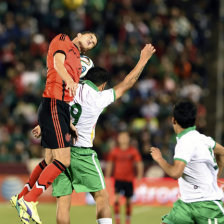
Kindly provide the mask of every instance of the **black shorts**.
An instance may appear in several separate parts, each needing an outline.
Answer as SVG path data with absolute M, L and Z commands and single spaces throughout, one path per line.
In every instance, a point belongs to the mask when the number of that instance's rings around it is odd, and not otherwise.
M 128 198 L 133 196 L 133 183 L 131 182 L 122 181 L 118 180 L 115 180 L 115 193 L 119 193 L 125 196 L 125 197 L 129 197 Z
M 66 102 L 55 99 L 47 98 L 42 98 L 42 101 L 38 110 L 38 122 L 40 126 L 42 135 L 41 144 L 44 148 L 48 148 L 53 149 L 61 148 L 70 147 L 71 143 L 70 126 L 70 117 L 69 106 Z

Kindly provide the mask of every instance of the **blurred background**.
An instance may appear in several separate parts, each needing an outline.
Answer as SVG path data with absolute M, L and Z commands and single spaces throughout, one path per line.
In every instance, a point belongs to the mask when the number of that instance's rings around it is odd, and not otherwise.
M 165 174 L 157 169 L 149 154 L 149 149 L 152 145 L 160 148 L 168 162 L 172 162 L 174 148 L 176 141 L 171 122 L 171 113 L 173 105 L 179 99 L 188 98 L 195 102 L 198 108 L 197 123 L 197 128 L 200 132 L 211 136 L 220 143 L 224 143 L 223 115 L 224 75 L 224 43 L 223 27 L 224 17 L 224 0 L 85 0 L 9 0 L 0 2 L 0 174 L 5 175 L 18 174 L 28 174 L 33 164 L 40 160 L 43 156 L 43 151 L 40 146 L 40 141 L 33 138 L 30 132 L 37 123 L 37 111 L 45 84 L 46 72 L 46 56 L 49 43 L 54 36 L 60 33 L 66 33 L 72 40 L 78 32 L 88 30 L 93 31 L 100 37 L 97 47 L 88 54 L 96 65 L 104 67 L 111 73 L 111 79 L 108 88 L 119 82 L 129 73 L 136 63 L 139 57 L 139 53 L 145 43 L 152 43 L 157 51 L 144 70 L 137 84 L 120 99 L 105 110 L 98 121 L 94 145 L 104 170 L 109 151 L 116 145 L 116 138 L 119 130 L 128 130 L 131 136 L 131 144 L 139 150 L 144 161 L 144 177 L 161 177 Z

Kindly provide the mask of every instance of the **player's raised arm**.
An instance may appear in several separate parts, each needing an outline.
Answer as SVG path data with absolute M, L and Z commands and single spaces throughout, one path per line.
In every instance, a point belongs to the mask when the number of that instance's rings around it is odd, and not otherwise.
M 66 89 L 70 90 L 69 91 L 70 96 L 75 96 L 75 93 L 78 86 L 78 83 L 75 83 L 71 77 L 68 73 L 64 65 L 65 57 L 66 56 L 62 53 L 56 53 L 54 56 L 54 67 L 58 74 L 59 74 L 63 81 L 65 81 L 66 85 Z
M 143 48 L 141 52 L 139 61 L 138 62 L 132 71 L 126 76 L 124 80 L 114 87 L 115 92 L 116 96 L 116 99 L 120 98 L 123 94 L 135 84 L 144 68 L 146 64 L 151 57 L 155 52 L 156 51 L 154 47 L 150 44 L 146 44 L 144 48 Z

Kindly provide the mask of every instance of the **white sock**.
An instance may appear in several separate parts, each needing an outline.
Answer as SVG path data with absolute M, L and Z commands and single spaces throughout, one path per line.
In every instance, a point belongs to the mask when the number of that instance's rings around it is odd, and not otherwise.
M 98 224 L 112 224 L 112 218 L 102 218 L 97 220 L 96 220 Z

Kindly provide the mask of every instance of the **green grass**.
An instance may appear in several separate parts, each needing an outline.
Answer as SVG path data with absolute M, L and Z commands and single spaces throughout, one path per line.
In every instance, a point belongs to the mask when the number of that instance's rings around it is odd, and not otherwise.
M 161 224 L 161 216 L 169 212 L 171 208 L 167 207 L 159 207 L 139 206 L 134 206 L 133 209 L 132 220 L 132 224 Z M 84 224 L 92 224 L 90 223 L 96 224 L 95 217 L 95 206 L 73 206 L 71 209 L 71 223 Z M 16 224 L 21 223 L 18 217 L 15 209 L 11 207 L 9 203 L 0 203 L 0 224 Z M 44 203 L 38 205 L 38 211 L 43 223 L 44 224 L 56 224 L 55 214 L 56 212 L 56 204 L 42 204 Z M 122 208 L 122 213 L 124 213 L 124 208 Z

